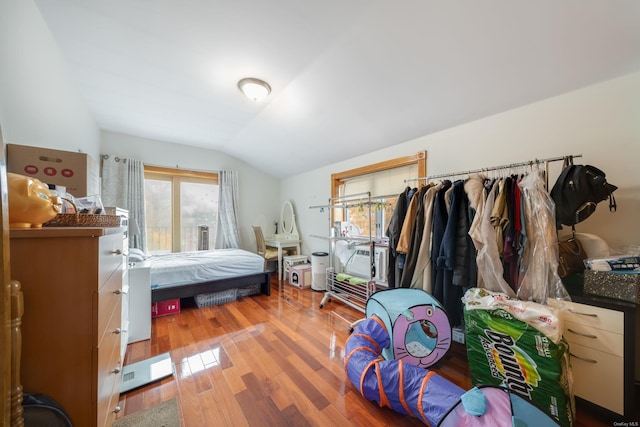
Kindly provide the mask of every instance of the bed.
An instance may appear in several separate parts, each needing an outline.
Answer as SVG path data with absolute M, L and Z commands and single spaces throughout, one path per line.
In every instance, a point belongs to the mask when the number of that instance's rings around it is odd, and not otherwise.
M 270 295 L 270 271 L 264 271 L 264 258 L 254 253 L 240 249 L 219 249 L 210 251 L 199 251 L 154 255 L 144 259 L 150 267 L 152 302 L 158 302 L 171 299 L 184 298 L 236 288 L 245 288 L 252 285 L 259 285 L 261 294 Z

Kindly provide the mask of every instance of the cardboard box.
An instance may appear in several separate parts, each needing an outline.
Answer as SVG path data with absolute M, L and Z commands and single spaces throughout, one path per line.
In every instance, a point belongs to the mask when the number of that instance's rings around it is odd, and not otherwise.
M 179 313 L 180 311 L 180 299 L 174 299 L 154 303 L 152 303 L 151 308 L 152 317 L 156 317 L 170 314 Z
M 34 177 L 47 184 L 53 184 L 66 187 L 66 192 L 76 197 L 82 197 L 100 194 L 99 164 L 87 154 L 36 147 L 11 144 L 7 144 L 7 172 L 15 173 Z
M 289 284 L 293 286 L 297 287 L 301 289 L 308 288 L 311 286 L 312 277 L 310 264 L 302 264 L 298 265 L 290 266 L 289 275 Z
M 617 271 L 603 271 L 585 270 L 584 277 L 584 293 L 612 298 L 631 302 L 636 304 L 640 304 L 640 271 L 627 272 Z

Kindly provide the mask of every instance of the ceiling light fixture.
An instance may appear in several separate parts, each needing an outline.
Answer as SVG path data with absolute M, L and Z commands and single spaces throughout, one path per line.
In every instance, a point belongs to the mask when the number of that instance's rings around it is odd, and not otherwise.
M 262 80 L 255 78 L 243 78 L 238 83 L 238 87 L 247 97 L 256 102 L 260 101 L 267 97 L 271 91 L 269 84 Z

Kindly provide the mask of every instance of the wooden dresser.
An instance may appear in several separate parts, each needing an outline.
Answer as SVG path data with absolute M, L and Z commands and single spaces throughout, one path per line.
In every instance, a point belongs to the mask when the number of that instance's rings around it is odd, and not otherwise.
M 121 313 L 124 260 L 123 249 L 123 228 L 46 228 L 39 229 L 14 229 L 10 230 L 11 278 L 21 281 L 24 298 L 24 314 L 22 326 L 22 381 L 25 393 L 44 393 L 58 402 L 69 416 L 74 426 L 111 426 L 115 417 L 120 392 L 121 348 Z

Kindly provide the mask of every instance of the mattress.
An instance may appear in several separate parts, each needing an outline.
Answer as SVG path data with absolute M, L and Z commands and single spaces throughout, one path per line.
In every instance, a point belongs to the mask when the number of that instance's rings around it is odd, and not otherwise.
M 206 282 L 261 272 L 264 270 L 264 258 L 254 253 L 240 249 L 217 249 L 210 251 L 197 251 L 155 255 L 147 259 L 151 267 L 151 288 L 154 289 Z

